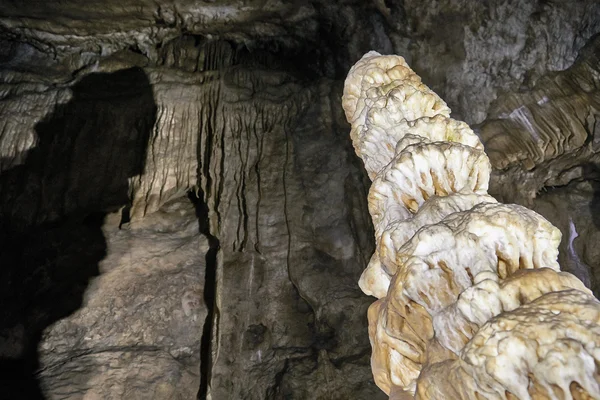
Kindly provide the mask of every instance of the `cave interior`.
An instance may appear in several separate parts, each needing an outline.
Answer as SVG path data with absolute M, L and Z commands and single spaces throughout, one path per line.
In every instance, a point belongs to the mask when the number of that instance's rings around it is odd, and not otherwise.
M 368 50 L 401 55 L 428 86 L 447 102 L 453 118 L 467 122 L 484 144 L 492 166 L 489 193 L 502 202 L 523 205 L 542 215 L 562 232 L 558 260 L 562 270 L 576 275 L 596 296 L 600 295 L 600 110 L 600 3 L 593 0 L 441 0 L 218 0 L 1 1 L 0 5 L 0 397 L 10 399 L 387 399 L 372 379 L 367 310 L 375 298 L 363 294 L 357 283 L 376 247 L 367 198 L 371 181 L 353 148 L 341 100 L 347 72 Z

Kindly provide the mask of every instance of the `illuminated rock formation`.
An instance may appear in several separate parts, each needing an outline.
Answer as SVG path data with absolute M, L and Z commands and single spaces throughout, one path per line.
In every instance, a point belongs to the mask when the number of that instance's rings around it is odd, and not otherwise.
M 567 399 L 599 398 L 600 328 L 600 304 L 577 278 L 560 270 L 557 260 L 561 232 L 538 214 L 522 206 L 501 204 L 487 194 L 491 166 L 479 141 L 466 124 L 451 119 L 449 108 L 408 66 L 401 56 L 383 56 L 370 51 L 351 69 L 347 79 L 342 102 L 352 129 L 351 135 L 355 149 L 373 182 L 369 196 L 369 210 L 374 221 L 377 249 L 360 281 L 362 291 L 380 298 L 369 308 L 369 333 L 373 350 L 372 369 L 377 386 L 394 398 L 445 399 Z

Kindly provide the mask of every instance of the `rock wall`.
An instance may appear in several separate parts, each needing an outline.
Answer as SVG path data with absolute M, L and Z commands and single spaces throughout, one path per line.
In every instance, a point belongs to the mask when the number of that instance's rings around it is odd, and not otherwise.
M 574 62 L 579 51 L 593 34 L 600 32 L 600 4 L 592 0 L 584 0 L 571 2 L 519 0 L 476 2 L 465 0 L 447 0 L 439 2 L 427 1 L 402 1 L 406 24 L 404 30 L 410 39 L 405 49 L 399 48 L 401 55 L 408 55 L 417 72 L 431 88 L 442 96 L 456 115 L 470 124 L 482 122 L 486 117 L 491 103 L 501 94 L 530 88 L 546 73 L 566 69 Z
M 498 198 L 532 207 L 558 226 L 564 234 L 561 245 L 561 263 L 563 269 L 576 275 L 598 295 L 599 286 L 598 275 L 600 268 L 594 253 L 594 240 L 598 227 L 596 218 L 599 151 L 598 143 L 600 110 L 600 98 L 598 74 L 600 67 L 600 37 L 596 34 L 581 50 L 576 62 L 566 70 L 542 76 L 532 90 L 500 96 L 493 104 L 488 119 L 481 124 L 479 129 L 495 169 L 492 180 L 491 191 Z
M 257 125 L 237 125 L 236 129 L 218 129 L 209 160 L 219 160 L 224 169 L 211 168 L 210 186 L 205 188 L 209 206 L 215 203 L 212 222 L 217 228 L 222 254 L 222 268 L 217 276 L 211 394 L 213 398 L 347 398 L 354 395 L 364 398 L 377 395 L 377 389 L 364 377 L 369 361 L 369 343 L 357 333 L 366 329 L 366 319 L 357 311 L 366 309 L 370 301 L 360 295 L 351 280 L 358 277 L 371 247 L 370 237 L 360 233 L 359 228 L 369 226 L 364 217 L 366 204 L 358 196 L 366 191 L 359 169 L 352 161 L 350 149 L 344 144 L 341 128 L 330 118 L 340 87 L 333 89 L 330 81 L 306 89 L 299 89 L 285 106 L 271 104 L 253 113 L 261 118 Z M 220 143 L 237 150 L 228 152 Z M 288 109 L 292 118 L 284 118 Z
M 120 227 L 121 215 L 117 213 L 107 215 L 102 226 L 102 233 L 106 241 L 106 257 L 99 263 L 98 276 L 90 281 L 80 309 L 46 329 L 39 347 L 40 368 L 39 377 L 43 394 L 48 399 L 105 399 L 110 398 L 145 399 L 191 399 L 195 397 L 200 383 L 200 338 L 207 312 L 203 297 L 205 256 L 209 249 L 207 239 L 199 233 L 195 206 L 185 197 L 167 203 L 147 218 Z
M 57 89 L 46 83 L 37 84 L 37 95 L 46 100 L 35 107 L 19 91 L 21 85 L 6 78 L 7 92 L 17 93 L 0 105 L 3 115 L 14 114 L 26 124 L 4 126 L 4 176 L 11 177 L 14 170 L 48 184 L 44 167 L 57 157 L 75 160 L 66 165 L 55 160 L 55 174 L 67 189 L 53 188 L 49 203 L 37 185 L 24 194 L 19 186 L 29 179 L 5 179 L 3 218 L 8 222 L 20 204 L 27 232 L 44 223 L 63 225 L 74 216 L 96 215 L 94 230 L 100 250 L 89 277 L 100 275 L 87 287 L 82 283 L 86 301 L 42 325 L 43 336 L 31 338 L 27 367 L 20 374 L 29 378 L 35 370 L 42 370 L 40 391 L 50 398 L 89 396 L 95 397 L 189 398 L 191 387 L 212 398 L 322 398 L 375 397 L 382 396 L 371 381 L 365 311 L 370 301 L 354 286 L 373 245 L 366 213 L 364 174 L 345 139 L 345 127 L 339 105 L 342 82 L 318 76 L 297 61 L 302 54 L 247 49 L 226 41 L 212 41 L 189 35 L 164 44 L 155 63 L 141 62 L 129 53 L 111 56 Z M 104 102 L 127 93 L 98 94 L 82 102 L 79 87 L 89 79 L 104 77 L 108 88 L 122 71 L 132 69 L 145 76 L 151 105 L 150 124 L 143 129 L 130 129 L 145 120 L 134 114 L 145 110 L 134 104 L 116 104 L 113 111 L 103 114 Z M 121 143 L 124 132 L 144 132 L 137 152 L 139 168 L 116 180 L 114 159 L 134 146 Z M 205 295 L 194 321 L 184 317 L 181 297 L 201 282 Z M 96 144 L 95 156 L 103 162 L 86 186 L 71 177 L 93 175 L 75 155 Z M 163 208 L 192 190 L 202 215 L 193 216 L 184 208 Z M 203 244 L 193 257 L 187 251 L 199 243 L 190 229 L 200 224 L 199 230 L 210 238 L 212 256 L 199 263 L 208 249 Z M 47 146 L 38 134 L 47 112 L 53 115 L 53 133 L 62 140 L 49 140 Z M 185 260 L 186 268 L 165 287 L 158 277 Z M 97 114 L 88 124 L 76 122 L 83 109 Z M 173 377 L 160 386 L 155 380 L 163 367 Z M 57 122 L 52 109 L 63 109 L 69 123 Z M 123 317 L 123 326 L 97 322 L 113 320 L 115 314 Z M 162 261 L 142 256 L 145 246 Z M 117 146 L 106 141 L 112 125 Z M 141 369 L 147 369 L 140 381 L 131 380 Z M 23 199 L 40 201 L 26 208 Z M 126 194 L 113 201 L 110 192 Z M 172 389 L 185 384 L 187 392 Z M 175 361 L 163 358 L 174 352 Z M 122 185 L 110 190 L 113 181 Z

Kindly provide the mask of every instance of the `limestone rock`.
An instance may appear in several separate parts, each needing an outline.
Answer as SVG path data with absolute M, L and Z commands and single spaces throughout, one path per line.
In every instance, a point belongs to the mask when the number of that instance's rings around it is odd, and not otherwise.
M 468 0 L 440 1 L 405 1 L 402 8 L 396 12 L 397 30 L 405 29 L 411 39 L 410 46 L 399 40 L 395 51 L 406 57 L 409 63 L 428 85 L 446 101 L 455 114 L 455 118 L 464 120 L 470 124 L 482 122 L 486 118 L 491 102 L 503 92 L 532 87 L 540 77 L 549 72 L 565 70 L 574 62 L 579 51 L 592 36 L 600 31 L 600 4 L 593 0 L 584 0 L 573 2 L 533 2 L 526 0 L 495 1 L 475 4 Z
M 120 214 L 111 214 L 106 217 L 102 230 L 106 240 L 106 257 L 99 263 L 99 276 L 92 279 L 86 290 L 82 307 L 74 313 L 50 326 L 45 331 L 39 348 L 41 385 L 46 398 L 88 399 L 101 398 L 162 399 L 193 399 L 200 385 L 200 340 L 207 313 L 203 295 L 205 268 L 205 256 L 209 249 L 206 238 L 200 234 L 194 206 L 188 199 L 182 198 L 168 203 L 140 222 L 133 222 L 119 230 Z
M 593 398 L 600 394 L 596 332 L 599 328 L 600 304 L 576 277 L 555 273 L 561 269 L 556 261 L 561 233 L 539 214 L 521 206 L 491 202 L 477 204 L 466 210 L 448 214 L 439 222 L 421 227 L 395 254 L 395 258 L 386 265 L 387 273 L 370 274 L 374 281 L 368 285 L 382 290 L 389 283 L 387 293 L 369 308 L 369 334 L 373 350 L 372 367 L 376 383 L 391 398 L 441 399 L 449 396 L 459 399 L 499 398 Z M 435 207 L 426 207 L 429 201 L 438 202 L 436 196 L 452 196 L 458 193 L 486 195 L 490 174 L 475 162 L 450 163 L 452 146 L 465 148 L 475 152 L 474 148 L 447 142 L 431 142 L 425 130 L 399 139 L 396 157 L 384 169 L 368 171 L 375 174 L 369 197 L 369 210 L 375 226 L 376 237 L 380 238 L 389 225 L 397 225 L 406 220 L 426 223 Z M 361 72 L 371 87 L 357 98 L 345 96 L 343 103 L 352 131 L 353 144 L 368 168 L 370 158 L 377 158 L 378 154 L 362 154 L 354 133 L 361 128 L 362 118 L 355 118 L 356 103 L 365 107 L 361 114 L 368 114 L 370 107 L 385 107 L 395 119 L 414 120 L 429 115 L 431 108 L 422 104 L 435 104 L 437 95 L 423 84 L 423 101 L 412 101 L 412 97 L 406 96 L 401 104 L 370 102 L 369 93 L 387 89 L 388 82 L 371 78 L 371 70 Z M 369 53 L 356 64 L 361 67 L 366 57 L 371 64 L 398 64 L 400 68 L 407 68 L 403 57 L 380 56 L 380 62 Z M 413 80 L 399 79 L 393 91 L 411 92 L 414 86 Z M 360 73 L 359 68 L 350 70 L 345 93 L 351 93 Z M 422 160 L 402 163 L 402 154 L 407 158 L 421 156 Z M 571 242 L 573 238 L 573 224 L 570 220 Z M 473 178 L 476 184 L 464 184 Z M 425 211 L 428 217 L 418 217 Z M 412 175 L 416 179 L 402 179 Z M 425 142 L 425 151 L 419 148 Z

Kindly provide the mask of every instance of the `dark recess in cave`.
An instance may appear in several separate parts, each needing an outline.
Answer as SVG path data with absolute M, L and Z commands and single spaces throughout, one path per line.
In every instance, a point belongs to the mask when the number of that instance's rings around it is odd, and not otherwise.
M 592 198 L 589 205 L 590 209 L 590 213 L 592 217 L 592 221 L 596 229 L 600 229 L 600 165 L 593 163 L 587 163 L 582 166 L 583 170 L 583 177 L 589 181 L 593 190 Z
M 201 381 L 197 397 L 199 399 L 206 399 L 210 377 L 211 353 L 212 327 L 215 310 L 217 255 L 219 248 L 219 240 L 210 233 L 208 214 L 208 206 L 202 199 L 204 194 L 200 191 L 196 197 L 196 193 L 190 192 L 189 197 L 195 207 L 199 228 L 199 232 L 208 239 L 209 249 L 205 257 L 206 264 L 204 289 L 203 294 L 205 303 L 207 307 L 207 315 L 203 326 L 203 330 L 201 339 L 200 370 Z
M 107 214 L 129 204 L 129 178 L 143 173 L 147 146 L 156 117 L 156 107 L 151 86 L 145 72 L 137 67 L 111 73 L 97 73 L 86 76 L 72 87 L 72 98 L 68 103 L 56 106 L 53 112 L 36 126 L 37 146 L 28 152 L 25 163 L 0 174 L 0 256 L 0 309 L 0 391 L 4 399 L 44 399 L 37 377 L 40 367 L 37 348 L 45 328 L 79 309 L 90 279 L 99 275 L 99 262 L 106 256 L 107 246 L 101 227 Z M 44 369 L 52 369 L 55 365 L 45 365 Z

